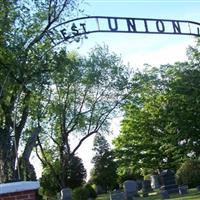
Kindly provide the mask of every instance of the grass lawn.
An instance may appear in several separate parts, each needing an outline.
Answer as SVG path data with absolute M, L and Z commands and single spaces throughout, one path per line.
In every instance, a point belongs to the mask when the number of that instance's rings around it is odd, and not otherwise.
M 195 189 L 190 189 L 188 194 L 186 195 L 182 195 L 176 194 L 170 195 L 170 199 L 173 200 L 200 200 L 200 192 L 199 192 Z M 162 200 L 161 196 L 156 194 L 157 193 L 153 193 L 148 197 L 142 197 L 136 198 L 134 199 L 141 200 Z M 102 194 L 104 195 L 99 195 L 96 200 L 109 200 L 109 194 Z

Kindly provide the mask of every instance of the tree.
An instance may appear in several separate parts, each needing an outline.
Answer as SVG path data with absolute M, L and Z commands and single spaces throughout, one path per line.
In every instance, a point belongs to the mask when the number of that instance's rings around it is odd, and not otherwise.
M 180 167 L 177 171 L 176 174 L 176 178 L 177 184 L 182 185 L 186 185 L 191 188 L 195 187 L 199 185 L 200 164 L 200 161 L 196 159 L 189 159 L 182 163 Z
M 141 168 L 151 169 L 156 169 L 166 167 L 170 167 L 172 157 L 171 152 L 168 147 L 164 146 L 166 138 L 166 132 L 162 130 L 165 129 L 166 123 L 168 119 L 164 116 L 166 113 L 160 111 L 164 108 L 165 100 L 165 84 L 164 80 L 159 80 L 159 70 L 154 68 L 151 70 L 145 69 L 147 70 L 143 72 L 139 72 L 135 74 L 133 80 L 132 95 L 125 105 L 123 111 L 124 109 L 124 118 L 121 123 L 121 127 L 120 134 L 113 142 L 114 144 L 119 164 L 123 169 L 126 165 L 133 171 L 135 171 L 134 174 L 142 173 Z M 168 152 L 164 151 L 168 149 Z M 125 169 L 129 171 L 129 169 Z
M 120 165 L 124 166 L 128 164 L 133 166 L 137 170 L 145 169 L 147 170 L 153 170 L 167 168 L 173 168 L 177 169 L 183 161 L 189 157 L 198 158 L 199 156 L 199 113 L 199 96 L 200 92 L 199 87 L 200 82 L 199 63 L 199 45 L 197 42 L 197 47 L 189 49 L 188 53 L 189 57 L 189 62 L 179 62 L 172 65 L 164 65 L 157 69 L 152 67 L 147 66 L 146 71 L 135 73 L 132 83 L 132 95 L 123 108 L 124 112 L 124 118 L 122 121 L 120 134 L 114 141 L 114 143 Z
M 114 160 L 114 155 L 112 151 L 111 151 L 108 143 L 103 135 L 97 134 L 95 137 L 94 142 L 94 146 L 93 150 L 95 151 L 95 155 L 92 160 L 93 164 L 94 162 L 94 167 L 91 172 L 91 182 L 97 185 L 100 185 L 105 191 L 112 190 L 117 186 L 117 171 L 116 173 L 117 167 L 116 163 Z
M 109 51 L 98 51 L 92 52 L 88 59 L 84 58 L 79 59 L 72 54 L 67 58 L 65 48 L 54 48 L 54 44 L 48 35 L 50 28 L 60 23 L 69 18 L 72 12 L 76 7 L 76 0 L 41 1 L 1 0 L 0 27 L 0 39 L 1 43 L 0 50 L 0 118 L 0 154 L 1 182 L 11 181 L 16 178 L 29 178 L 29 169 L 25 167 L 30 165 L 29 158 L 33 149 L 36 144 L 40 147 L 43 164 L 52 165 L 46 158 L 44 149 L 45 139 L 47 140 L 43 134 L 49 134 L 51 144 L 57 146 L 56 150 L 59 157 L 59 161 L 62 162 L 62 172 L 56 180 L 61 183 L 61 188 L 66 186 L 63 178 L 66 174 L 65 170 L 77 150 L 87 138 L 105 127 L 112 111 L 119 105 L 124 96 L 127 75 L 119 58 L 115 55 L 105 54 Z M 71 150 L 69 142 L 71 133 L 82 135 L 75 149 Z M 19 176 L 20 169 L 24 171 L 22 177 Z M 21 150 L 21 157 L 19 161 L 17 155 Z M 18 162 L 23 165 L 19 168 Z M 56 39 L 60 35 L 54 35 Z M 50 167 L 53 172 L 54 167 Z M 58 177 L 56 173 L 53 174 Z
M 82 161 L 79 157 L 75 156 L 71 159 L 70 165 L 66 170 L 66 177 L 64 177 L 65 182 L 67 183 L 69 187 L 73 189 L 82 185 L 83 184 L 86 177 L 86 171 L 83 165 Z M 43 171 L 42 176 L 40 180 L 41 185 L 42 189 L 43 195 L 48 196 L 53 196 L 57 194 L 60 189 L 60 187 L 57 183 L 57 179 L 56 181 L 55 176 L 52 172 L 48 165 L 43 169 Z M 59 174 L 62 168 L 60 165 L 59 159 L 55 161 L 50 164 L 55 168 L 57 174 L 58 173 Z
M 44 106 L 42 99 L 46 97 L 45 90 L 49 85 L 49 73 L 54 70 L 51 64 L 54 53 L 52 49 L 53 45 L 52 42 L 46 35 L 50 27 L 59 23 L 66 19 L 76 6 L 74 1 L 70 0 L 58 1 L 37 1 L 33 0 L 29 1 L 15 0 L 0 0 L 1 7 L 0 10 L 0 170 L 0 182 L 10 181 L 20 177 L 19 176 L 16 163 L 18 162 L 17 153 L 22 150 L 22 159 L 26 166 L 30 165 L 29 158 L 38 136 L 41 130 L 40 122 L 44 111 Z M 23 149 L 18 147 L 23 140 Z
M 48 93 L 52 95 L 49 99 L 46 118 L 43 125 L 43 130 L 48 137 L 38 141 L 40 153 L 38 154 L 44 166 L 49 165 L 61 189 L 70 185 L 64 179 L 66 175 L 69 163 L 83 142 L 89 137 L 99 132 L 107 132 L 110 119 L 116 110 L 124 100 L 128 94 L 128 83 L 129 76 L 128 71 L 122 63 L 121 59 L 113 53 L 109 52 L 107 47 L 100 47 L 98 46 L 92 50 L 88 57 L 85 58 L 81 57 L 75 53 L 69 53 L 62 51 L 54 56 L 54 63 L 62 71 L 59 73 L 53 72 L 51 77 L 52 87 L 50 87 Z M 45 149 L 48 149 L 53 147 L 55 156 L 59 160 L 61 168 L 59 175 L 52 165 L 51 161 L 45 153 Z M 75 135 L 77 139 L 77 143 L 72 145 L 71 141 Z

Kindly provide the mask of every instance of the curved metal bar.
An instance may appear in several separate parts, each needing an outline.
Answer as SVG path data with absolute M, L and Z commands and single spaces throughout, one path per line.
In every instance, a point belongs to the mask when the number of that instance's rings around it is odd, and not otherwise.
M 88 34 L 100 32 L 103 33 L 121 33 L 158 34 L 182 35 L 200 36 L 200 23 L 198 22 L 183 20 L 166 19 L 144 18 L 115 17 L 109 16 L 87 16 L 66 21 L 55 26 L 50 28 L 47 36 L 51 38 L 52 42 L 56 44 L 60 43 L 64 41 L 68 41 L 78 37 L 86 36 Z M 83 21 L 85 23 L 79 23 Z M 69 25 L 71 24 L 70 29 Z M 86 25 L 90 24 L 90 26 Z M 91 23 L 92 21 L 92 27 Z
M 62 25 L 72 22 L 79 21 L 77 20 L 92 19 L 109 19 L 107 18 L 116 19 L 120 19 L 124 20 L 128 19 L 139 20 L 155 21 L 159 20 L 169 22 L 175 21 L 180 22 L 186 23 L 195 24 L 200 26 L 200 23 L 198 22 L 190 21 L 186 20 L 182 20 L 166 19 L 162 19 L 158 18 L 160 19 L 152 18 L 136 18 L 122 17 L 106 16 L 86 16 L 88 17 L 83 17 L 77 18 L 63 22 L 51 28 L 50 30 Z

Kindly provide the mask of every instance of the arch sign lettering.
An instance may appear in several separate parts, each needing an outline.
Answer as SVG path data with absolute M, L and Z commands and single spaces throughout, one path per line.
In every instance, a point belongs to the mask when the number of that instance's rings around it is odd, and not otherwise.
M 181 20 L 158 19 L 144 18 L 134 18 L 118 17 L 96 16 L 90 16 L 86 17 L 78 18 L 64 22 L 53 27 L 48 31 L 47 36 L 51 38 L 52 42 L 55 44 L 59 44 L 65 41 L 71 42 L 82 36 L 86 38 L 88 34 L 93 33 L 101 32 L 108 33 L 131 33 L 154 34 L 166 34 L 181 35 L 185 35 L 200 36 L 200 23 L 191 21 Z

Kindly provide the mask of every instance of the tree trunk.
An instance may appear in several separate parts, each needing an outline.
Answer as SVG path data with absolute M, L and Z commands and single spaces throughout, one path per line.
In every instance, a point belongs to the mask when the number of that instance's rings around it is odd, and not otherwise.
M 32 151 L 36 144 L 37 138 L 41 130 L 41 127 L 39 126 L 35 128 L 34 128 L 31 135 L 28 140 L 26 144 L 25 149 L 23 153 L 21 158 L 20 159 L 19 165 L 20 169 L 20 175 L 19 175 L 21 180 L 27 180 L 25 181 L 32 180 L 36 180 L 36 175 L 35 170 L 33 166 L 30 162 L 30 156 L 32 152 Z

